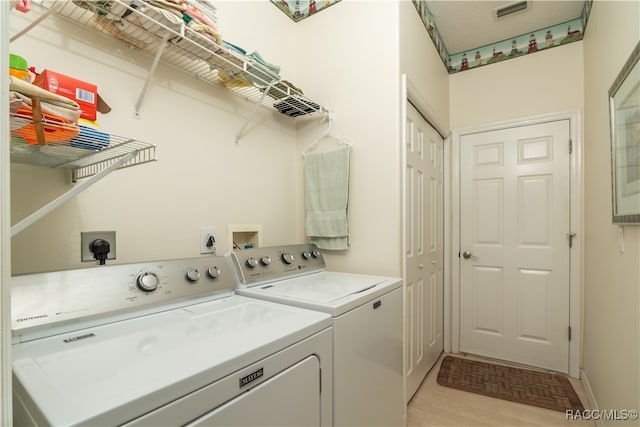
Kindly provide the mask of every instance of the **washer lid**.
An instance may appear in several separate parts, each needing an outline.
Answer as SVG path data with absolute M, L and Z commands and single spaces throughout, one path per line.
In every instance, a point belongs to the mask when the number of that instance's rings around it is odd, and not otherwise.
M 38 408 L 31 412 L 38 424 L 55 425 L 120 425 L 232 373 L 271 354 L 275 353 L 331 325 L 330 315 L 238 296 L 218 300 L 13 345 L 14 397 L 24 402 L 32 402 Z
M 395 289 L 402 285 L 402 280 L 398 278 L 323 271 L 302 276 L 287 279 L 247 288 L 238 288 L 236 292 L 243 295 L 330 313 L 335 317 L 339 316 Z
M 302 299 L 323 304 L 334 302 L 349 296 L 358 294 L 373 288 L 387 280 L 385 278 L 375 277 L 362 277 L 356 278 L 352 276 L 333 275 L 322 274 L 307 276 L 301 278 L 286 280 L 262 286 L 260 288 L 264 293 L 279 297 Z

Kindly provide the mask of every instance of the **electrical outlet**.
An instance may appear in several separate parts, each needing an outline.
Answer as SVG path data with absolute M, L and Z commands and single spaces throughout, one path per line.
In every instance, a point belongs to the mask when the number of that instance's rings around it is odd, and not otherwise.
M 81 262 L 96 261 L 93 252 L 90 251 L 90 243 L 97 239 L 102 239 L 108 241 L 110 246 L 110 251 L 107 256 L 107 260 L 112 260 L 116 259 L 116 231 L 94 231 L 90 232 L 81 232 Z
M 215 227 L 209 227 L 201 226 L 200 231 L 200 254 L 216 254 L 216 248 Z

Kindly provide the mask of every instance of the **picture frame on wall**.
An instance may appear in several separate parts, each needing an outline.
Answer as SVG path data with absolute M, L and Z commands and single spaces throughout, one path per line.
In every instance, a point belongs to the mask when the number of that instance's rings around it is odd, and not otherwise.
M 639 41 L 609 90 L 612 167 L 612 190 L 613 224 L 635 224 L 640 225 L 640 42 Z

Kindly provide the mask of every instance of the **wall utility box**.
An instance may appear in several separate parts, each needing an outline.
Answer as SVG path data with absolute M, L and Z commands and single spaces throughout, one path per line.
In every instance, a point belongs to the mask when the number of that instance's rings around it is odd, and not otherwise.
M 258 224 L 250 224 L 246 225 L 228 225 L 228 234 L 229 244 L 234 251 L 252 248 L 261 247 L 262 245 L 261 238 L 262 240 L 262 225 Z

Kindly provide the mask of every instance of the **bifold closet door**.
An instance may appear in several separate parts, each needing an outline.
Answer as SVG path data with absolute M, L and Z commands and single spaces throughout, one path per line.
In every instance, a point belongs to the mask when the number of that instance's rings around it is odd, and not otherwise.
M 443 349 L 443 291 L 444 283 L 443 266 L 444 262 L 443 231 L 444 227 L 443 218 L 443 139 L 437 132 L 411 104 L 407 101 L 406 142 L 406 162 L 405 219 L 406 229 L 405 314 L 407 346 L 406 353 L 406 400 L 410 400 L 426 375 L 436 362 Z

